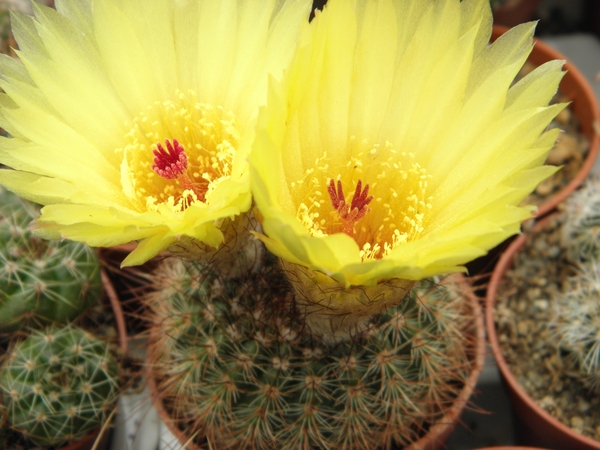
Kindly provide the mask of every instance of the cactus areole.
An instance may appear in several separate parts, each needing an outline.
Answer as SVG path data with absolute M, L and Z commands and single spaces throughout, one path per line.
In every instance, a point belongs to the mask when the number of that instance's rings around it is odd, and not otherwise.
M 102 425 L 114 406 L 119 388 L 117 362 L 106 343 L 81 329 L 71 326 L 52 328 L 36 332 L 13 347 L 7 360 L 0 369 L 0 384 L 3 406 L 7 409 L 8 423 L 14 429 L 20 432 L 30 441 L 39 446 L 58 446 L 68 442 L 80 439 L 92 430 Z
M 101 295 L 100 265 L 96 252 L 85 244 L 72 242 L 46 241 L 34 236 L 28 229 L 28 224 L 39 214 L 37 206 L 0 187 L 0 334 L 9 333 L 25 327 L 38 328 L 49 322 L 63 323 L 72 319 L 91 306 L 97 303 Z
M 171 415 L 166 421 L 185 431 L 184 443 L 195 434 L 197 444 L 222 449 L 372 449 L 395 444 L 406 445 L 418 439 L 424 428 L 441 420 L 449 406 L 453 405 L 468 382 L 471 373 L 478 373 L 482 364 L 473 355 L 484 350 L 482 343 L 477 351 L 471 337 L 477 334 L 470 294 L 465 295 L 447 279 L 445 288 L 431 281 L 422 281 L 397 305 L 365 322 L 362 332 L 334 344 L 325 342 L 320 335 L 312 335 L 294 301 L 293 291 L 276 265 L 267 266 L 245 278 L 224 280 L 203 275 L 201 266 L 172 259 L 166 261 L 153 278 L 156 290 L 147 300 L 152 310 L 152 343 L 149 353 L 151 377 L 158 381 L 159 409 L 165 407 Z

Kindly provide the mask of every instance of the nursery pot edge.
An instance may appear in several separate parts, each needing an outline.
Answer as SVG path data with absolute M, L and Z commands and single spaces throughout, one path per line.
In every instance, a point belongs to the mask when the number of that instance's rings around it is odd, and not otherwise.
M 495 308 L 498 290 L 506 272 L 512 267 L 515 255 L 523 248 L 529 238 L 529 234 L 520 234 L 510 245 L 502 255 L 492 274 L 488 288 L 486 298 L 485 318 L 489 342 L 503 381 L 517 417 L 530 433 L 530 437 L 536 440 L 535 444 L 554 449 L 576 450 L 600 450 L 600 442 L 577 433 L 569 427 L 559 421 L 539 406 L 519 384 L 503 356 L 495 326 Z M 542 229 L 556 215 L 550 215 L 535 225 L 532 231 L 534 233 Z

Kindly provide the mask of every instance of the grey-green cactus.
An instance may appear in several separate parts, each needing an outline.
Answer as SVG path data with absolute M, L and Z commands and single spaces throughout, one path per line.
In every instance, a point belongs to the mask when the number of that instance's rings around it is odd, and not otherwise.
M 38 327 L 49 322 L 66 322 L 97 302 L 101 294 L 100 266 L 96 252 L 84 244 L 69 242 L 45 241 L 33 236 L 27 227 L 30 221 L 38 215 L 38 208 L 33 204 L 0 187 L 0 333 L 7 333 L 23 327 Z
M 159 288 L 148 300 L 153 310 L 155 329 L 152 355 L 160 389 L 179 424 L 191 435 L 203 436 L 211 449 L 307 449 L 311 448 L 370 449 L 395 443 L 403 444 L 414 440 L 425 425 L 439 419 L 441 409 L 453 402 L 458 388 L 464 384 L 470 365 L 467 355 L 472 324 L 468 303 L 451 288 L 446 289 L 425 281 L 399 305 L 373 319 L 364 334 L 330 347 L 308 335 L 292 301 L 291 291 L 275 267 L 269 266 L 245 279 L 221 281 L 203 277 L 200 270 L 192 264 L 172 259 L 166 262 L 155 279 Z
M 567 284 L 568 288 L 554 300 L 554 317 L 549 325 L 556 333 L 559 340 L 558 345 L 567 355 L 576 369 L 581 372 L 582 381 L 591 388 L 600 393 L 600 266 L 595 261 L 587 264 L 581 264 L 577 274 L 569 279 Z
M 590 179 L 583 188 L 574 193 L 566 203 L 565 213 L 566 219 L 562 227 L 562 242 L 567 251 L 567 256 L 572 262 L 576 263 L 580 261 L 590 261 L 596 259 L 600 256 L 600 180 L 594 179 Z
M 583 382 L 600 393 L 600 267 L 598 260 L 600 253 L 600 179 L 590 179 L 583 188 L 578 191 L 567 201 L 562 230 L 562 235 L 567 257 L 573 265 L 574 273 L 563 285 L 563 291 L 554 300 L 553 317 L 549 324 L 550 329 L 556 333 L 559 348 L 572 363 L 572 367 L 580 371 Z
M 10 427 L 20 432 L 29 440 L 37 445 L 44 446 L 60 445 L 66 442 L 79 439 L 102 424 L 114 406 L 119 388 L 117 363 L 109 348 L 109 344 L 72 325 L 59 328 L 51 327 L 42 331 L 35 331 L 26 339 L 17 343 L 11 350 L 9 356 L 0 369 L 0 388 Z

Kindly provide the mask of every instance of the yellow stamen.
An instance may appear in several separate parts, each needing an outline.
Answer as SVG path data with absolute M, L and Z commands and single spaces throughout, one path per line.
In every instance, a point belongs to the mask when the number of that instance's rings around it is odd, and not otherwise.
M 196 95 L 192 90 L 184 94 L 177 91 L 172 101 L 156 102 L 149 106 L 134 119 L 131 130 L 126 136 L 128 145 L 115 151 L 122 155 L 121 176 L 123 191 L 131 201 L 131 207 L 140 211 L 156 210 L 167 208 L 175 213 L 183 211 L 191 205 L 198 202 L 209 203 L 213 191 L 218 184 L 230 177 L 234 158 L 239 142 L 239 135 L 235 116 L 221 107 L 198 102 Z M 177 145 L 170 150 L 166 140 L 177 141 Z M 188 166 L 184 169 L 177 164 L 184 164 L 180 159 L 185 157 Z M 153 160 L 158 154 L 162 158 L 162 165 Z M 161 152 L 161 142 L 165 142 L 168 151 Z M 163 169 L 161 173 L 154 170 L 154 166 Z M 172 169 L 177 176 L 169 176 Z M 174 155 L 172 160 L 168 158 L 170 154 Z
M 352 155 L 342 167 L 336 167 L 339 172 L 335 178 L 331 178 L 331 159 L 325 154 L 317 160 L 313 168 L 306 171 L 303 177 L 290 183 L 291 190 L 298 205 L 296 214 L 310 234 L 317 237 L 342 232 L 353 238 L 358 243 L 362 260 L 380 259 L 391 253 L 398 246 L 418 238 L 424 231 L 431 205 L 431 198 L 427 196 L 429 175 L 415 160 L 415 155 L 408 152 L 398 152 L 389 144 L 368 146 L 366 142 L 351 138 L 350 144 Z M 342 186 L 350 184 L 356 186 L 353 198 L 346 200 Z M 328 202 L 323 197 L 323 184 L 327 186 Z M 362 181 L 366 178 L 374 181 L 363 186 Z M 370 196 L 368 192 L 374 192 L 376 196 Z

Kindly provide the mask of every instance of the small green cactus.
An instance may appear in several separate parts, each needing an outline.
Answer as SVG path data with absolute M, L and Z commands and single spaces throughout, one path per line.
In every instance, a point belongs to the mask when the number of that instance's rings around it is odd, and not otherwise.
M 0 385 L 4 405 L 7 409 L 9 426 L 20 432 L 35 445 L 52 446 L 79 439 L 92 430 L 100 426 L 114 406 L 119 388 L 117 375 L 118 367 L 107 343 L 76 327 L 66 326 L 61 328 L 49 328 L 43 331 L 35 331 L 26 339 L 17 343 L 12 349 L 6 361 L 0 370 Z
M 154 313 L 155 339 L 152 353 L 161 391 L 179 424 L 192 434 L 204 436 L 209 447 L 223 449 L 307 449 L 311 448 L 370 449 L 413 441 L 426 424 L 439 420 L 441 410 L 452 402 L 467 376 L 470 365 L 466 352 L 472 324 L 466 302 L 451 289 L 440 288 L 432 282 L 423 282 L 400 305 L 372 319 L 364 334 L 329 347 L 305 332 L 303 319 L 296 311 L 291 290 L 278 270 L 271 265 L 245 279 L 221 281 L 204 277 L 196 265 L 175 260 L 166 262 L 155 279 L 161 288 L 148 298 Z
M 34 236 L 27 228 L 29 222 L 39 214 L 37 207 L 0 187 L 0 333 L 8 333 L 23 327 L 38 327 L 49 322 L 65 322 L 75 317 L 81 312 L 97 302 L 101 294 L 100 264 L 96 252 L 84 244 L 69 242 L 45 241 Z

